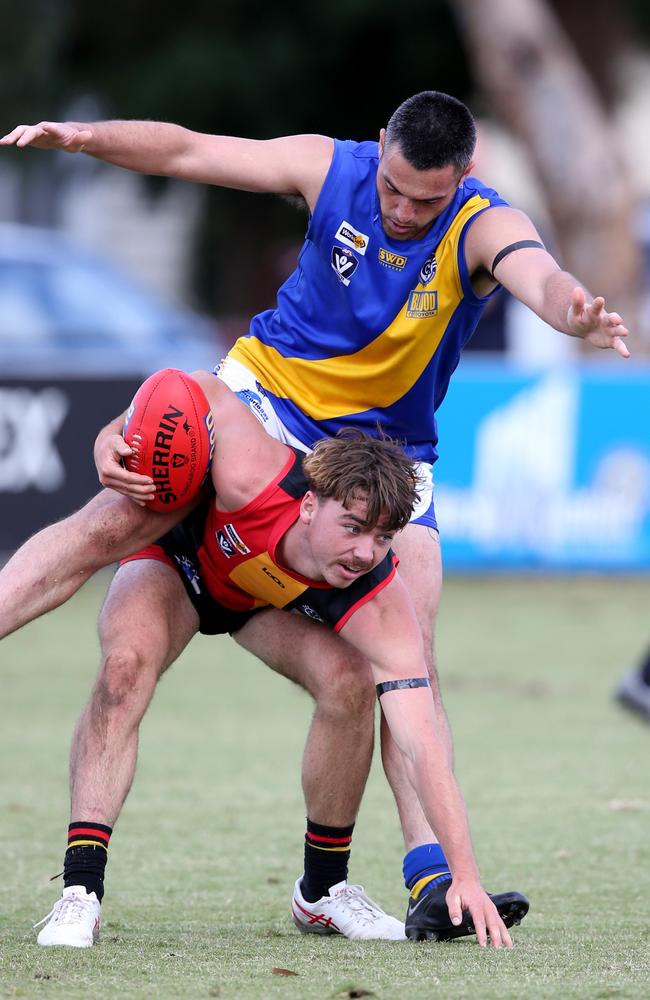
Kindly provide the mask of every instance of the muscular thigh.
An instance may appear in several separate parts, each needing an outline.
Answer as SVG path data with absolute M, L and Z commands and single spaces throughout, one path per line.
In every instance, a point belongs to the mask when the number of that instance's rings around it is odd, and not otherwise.
M 99 620 L 100 641 L 105 655 L 126 643 L 149 663 L 157 663 L 160 674 L 175 660 L 198 630 L 198 616 L 187 596 L 183 585 L 176 571 L 163 563 L 151 560 L 140 560 L 122 565 L 116 573 L 108 592 Z
M 373 684 L 368 661 L 346 641 L 326 627 L 301 616 L 274 609 L 269 609 L 259 613 L 234 635 L 235 640 L 277 672 L 305 688 L 317 700 L 321 693 L 349 677 L 351 681 Z
M 420 524 L 408 524 L 396 538 L 393 546 L 400 560 L 398 571 L 406 583 L 421 627 L 427 650 L 432 649 L 434 628 L 440 598 L 442 583 L 442 564 L 439 538 L 436 530 Z

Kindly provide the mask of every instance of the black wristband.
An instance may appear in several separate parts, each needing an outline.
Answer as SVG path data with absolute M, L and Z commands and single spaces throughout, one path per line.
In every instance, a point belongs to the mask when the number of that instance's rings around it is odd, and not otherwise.
M 381 683 L 376 685 L 377 697 L 381 698 L 382 695 L 390 691 L 430 686 L 430 681 L 428 677 L 411 678 L 401 679 Z

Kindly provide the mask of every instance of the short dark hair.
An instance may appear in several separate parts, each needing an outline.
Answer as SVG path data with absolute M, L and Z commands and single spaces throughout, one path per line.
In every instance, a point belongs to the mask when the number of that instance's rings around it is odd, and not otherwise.
M 347 508 L 357 499 L 367 502 L 365 525 L 370 530 L 383 519 L 387 530 L 393 531 L 401 529 L 409 522 L 413 508 L 418 499 L 417 488 L 418 482 L 414 465 L 397 442 L 387 437 L 374 437 L 350 427 L 338 432 L 337 437 L 318 440 L 312 452 L 304 460 L 303 467 L 308 479 L 310 489 L 320 498 L 337 500 Z
M 476 126 L 469 109 L 461 102 L 452 96 L 436 91 L 425 91 L 410 97 L 399 106 L 390 119 L 386 130 L 385 145 L 398 144 L 402 154 L 409 164 L 419 170 L 439 169 L 453 164 L 461 174 L 466 170 L 471 160 L 476 144 Z

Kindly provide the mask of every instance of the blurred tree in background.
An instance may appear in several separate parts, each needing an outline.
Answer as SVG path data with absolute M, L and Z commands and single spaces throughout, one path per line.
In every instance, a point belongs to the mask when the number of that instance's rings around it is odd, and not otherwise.
M 4 7 L 0 51 L 3 69 L 4 125 L 73 116 L 82 98 L 94 99 L 100 116 L 172 120 L 199 130 L 262 137 L 305 131 L 355 138 L 373 138 L 397 105 L 410 94 L 429 87 L 445 90 L 469 102 L 477 113 L 501 114 L 512 125 L 513 117 L 487 85 L 479 60 L 489 63 L 500 38 L 488 29 L 490 5 L 448 0 L 331 0 L 327 4 L 282 0 L 270 4 L 247 0 L 223 0 L 220 4 L 189 0 L 180 8 L 166 0 L 116 0 L 110 5 L 92 5 L 76 0 L 27 0 Z M 275 272 L 304 231 L 305 219 L 278 200 L 210 189 L 197 246 L 197 283 L 204 306 L 212 311 L 250 311 L 265 305 L 277 282 Z M 608 0 L 592 0 L 586 11 L 583 0 L 536 0 L 539 6 L 558 10 L 573 47 L 571 55 L 592 75 L 595 106 L 604 119 L 616 96 L 617 55 L 630 37 L 650 38 L 650 7 L 645 0 L 623 0 L 614 8 Z M 52 161 L 23 155 L 21 170 L 52 171 Z M 474 79 L 479 80 L 484 96 L 476 95 Z M 261 278 L 252 289 L 251 269 Z M 532 141 L 523 127 L 518 133 Z

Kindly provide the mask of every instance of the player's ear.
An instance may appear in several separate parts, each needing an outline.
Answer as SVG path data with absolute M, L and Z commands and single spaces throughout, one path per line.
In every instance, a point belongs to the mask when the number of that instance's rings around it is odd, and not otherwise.
M 381 159 L 384 150 L 386 130 L 383 127 L 380 132 L 378 147 L 379 157 Z
M 315 494 L 311 491 L 307 491 L 301 502 L 300 511 L 300 520 L 305 524 L 309 524 L 311 521 L 315 512 L 316 506 L 316 499 Z
M 475 167 L 475 161 L 471 160 L 466 169 L 464 170 L 459 179 L 459 184 L 472 174 Z

